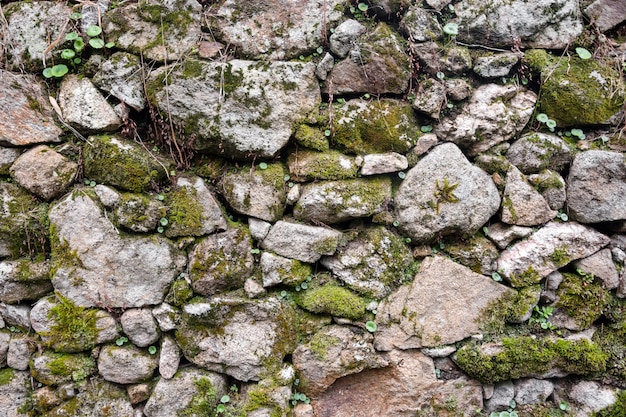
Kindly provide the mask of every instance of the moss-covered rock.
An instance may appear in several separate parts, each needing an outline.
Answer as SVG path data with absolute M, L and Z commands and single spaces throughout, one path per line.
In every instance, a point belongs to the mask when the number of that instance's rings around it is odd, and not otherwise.
M 32 359 L 30 365 L 31 373 L 35 379 L 46 385 L 59 385 L 65 383 L 80 383 L 96 371 L 96 364 L 94 359 L 88 355 L 84 354 L 77 354 L 57 353 L 46 351 Z
M 42 417 L 69 417 L 102 416 L 131 417 L 135 416 L 133 408 L 128 398 L 126 390 L 115 384 L 110 383 L 98 378 L 90 379 L 90 383 L 83 385 L 76 396 L 46 412 L 41 414 Z
M 294 133 L 294 138 L 298 144 L 304 147 L 319 151 L 324 152 L 329 150 L 329 142 L 327 137 L 322 129 L 305 124 L 299 124 Z
M 290 154 L 288 160 L 289 173 L 292 179 L 299 181 L 322 180 L 336 180 L 353 178 L 357 177 L 358 167 L 356 164 L 355 159 L 337 151 L 331 150 L 322 152 L 318 152 L 307 150 L 300 150 Z
M 602 287 L 601 283 L 597 280 L 590 282 L 583 277 L 572 273 L 563 273 L 563 280 L 559 286 L 557 293 L 558 301 L 554 304 L 558 309 L 552 321 L 573 330 L 581 330 L 587 328 L 601 316 L 604 308 L 610 300 L 608 292 Z
M 119 202 L 115 209 L 116 219 L 120 225 L 135 232 L 148 232 L 156 230 L 161 213 L 160 208 L 164 205 L 150 196 L 145 194 L 122 193 Z
M 306 310 L 316 313 L 327 314 L 337 317 L 341 317 L 355 320 L 360 318 L 365 314 L 366 301 L 349 290 L 336 284 L 329 283 L 329 284 L 313 287 L 299 293 L 295 300 L 298 305 Z

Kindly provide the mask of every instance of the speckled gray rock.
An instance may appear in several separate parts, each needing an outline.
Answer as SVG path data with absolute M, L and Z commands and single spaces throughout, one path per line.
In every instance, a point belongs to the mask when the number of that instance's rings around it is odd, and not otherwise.
M 262 283 L 263 287 L 269 287 L 283 283 L 289 285 L 297 285 L 304 281 L 312 272 L 312 267 L 297 260 L 287 258 L 268 252 L 263 252 L 260 260 L 260 264 L 262 275 Z
M 406 169 L 408 166 L 407 158 L 403 155 L 393 152 L 389 153 L 379 154 L 368 154 L 363 157 L 363 163 L 361 167 L 361 174 L 366 176 L 397 172 Z
M 138 111 L 142 111 L 146 104 L 142 81 L 142 68 L 139 57 L 125 52 L 117 52 L 110 56 L 108 60 L 103 63 L 100 69 L 94 76 L 92 80 L 94 84 L 103 90 L 108 92 L 125 104 Z
M 4 332 L 0 332 L 0 367 L 2 368 L 6 367 L 7 363 L 6 364 L 8 351 L 9 344 L 11 337 L 9 333 Z
M 515 400 L 517 404 L 543 404 L 552 393 L 554 389 L 553 383 L 547 380 L 536 379 L 532 378 L 526 378 L 515 381 Z
M 172 379 L 178 370 L 182 354 L 180 348 L 174 339 L 168 335 L 162 337 L 159 355 L 159 373 L 164 379 Z
M 120 320 L 123 332 L 125 333 L 133 344 L 139 347 L 146 347 L 156 342 L 159 338 L 159 330 L 151 312 L 149 309 L 144 308 L 142 309 L 131 309 L 127 310 L 121 315 Z
M 115 204 L 115 217 L 119 225 L 132 231 L 145 233 L 150 232 L 154 232 L 157 228 L 159 221 L 162 216 L 165 204 L 144 194 L 137 194 L 126 193 L 122 194 L 118 194 L 118 200 Z M 106 202 L 108 197 L 101 192 L 96 191 L 101 200 L 104 198 Z
M 156 355 L 151 355 L 147 352 L 131 345 L 121 346 L 115 346 L 107 345 L 102 348 L 98 357 L 98 372 L 105 380 L 121 384 L 128 384 L 141 382 L 150 379 L 158 365 L 158 361 Z
M 510 52 L 508 53 L 502 53 L 480 56 L 474 61 L 473 71 L 481 77 L 489 79 L 490 78 L 495 78 L 506 77 L 512 69 L 519 61 L 521 54 Z
M 568 178 L 567 201 L 569 212 L 572 218 L 582 223 L 593 223 L 626 219 L 626 164 L 623 153 L 595 150 L 580 153 L 574 158 Z
M 15 146 L 24 146 L 42 143 L 60 142 L 61 129 L 54 124 L 52 109 L 41 85 L 30 76 L 26 75 L 16 74 L 0 69 L 0 77 L 3 81 L 0 86 L 0 110 L 4 116 L 0 120 L 0 145 Z M 10 151 L 2 149 L 3 165 L 6 157 L 14 153 L 19 150 Z M 6 6 L 7 11 L 11 6 Z
M 535 93 L 529 90 L 511 85 L 484 84 L 477 88 L 473 93 L 469 101 L 462 109 L 461 113 L 455 117 L 446 117 L 435 127 L 435 132 L 442 140 L 451 141 L 467 151 L 468 155 L 473 156 L 487 150 L 495 145 L 510 139 L 524 128 L 533 113 L 537 97 Z
M 537 173 L 547 168 L 557 171 L 561 171 L 565 165 L 570 163 L 572 157 L 571 151 L 565 142 L 559 137 L 555 135 L 538 132 L 532 132 L 522 135 L 519 139 L 514 142 L 506 153 L 506 158 L 522 172 L 525 174 Z
M 81 390 L 77 394 L 71 389 L 60 393 L 63 398 L 68 400 L 53 408 L 50 412 L 60 416 L 73 417 L 97 417 L 108 414 L 118 417 L 138 417 L 133 408 L 124 389 L 115 384 L 105 381 L 100 378 L 94 378 Z
M 225 376 L 215 373 L 193 367 L 183 369 L 179 372 L 171 379 L 160 379 L 155 386 L 153 391 L 145 407 L 144 412 L 147 417 L 170 417 L 182 413 L 194 404 L 194 398 L 197 402 L 207 394 L 201 390 L 200 386 L 206 386 L 208 382 L 215 391 L 216 398 L 219 398 L 227 392 L 227 380 Z
M 614 387 L 603 385 L 594 381 L 578 381 L 571 389 L 568 396 L 575 402 L 584 406 L 587 412 L 593 413 L 609 407 L 617 401 L 616 391 Z
M 505 186 L 503 196 L 501 215 L 501 219 L 504 223 L 522 226 L 534 226 L 542 224 L 554 218 L 557 212 L 550 209 L 548 203 L 536 189 L 530 185 L 524 175 L 512 164 L 507 173 Z
M 9 175 L 9 170 L 11 166 L 17 159 L 21 154 L 23 150 L 16 148 L 9 148 L 0 146 L 0 175 Z
M 616 0 L 595 0 L 584 9 L 585 14 L 592 20 L 594 25 L 601 31 L 604 32 L 611 29 L 626 20 L 626 7 L 623 2 Z
M 278 221 L 270 230 L 261 244 L 263 248 L 285 257 L 311 263 L 315 262 L 323 255 L 331 255 L 335 253 L 342 233 L 336 230 L 329 228 L 315 226 L 311 226 L 297 223 L 284 221 Z
M 80 131 L 88 132 L 109 131 L 113 131 L 121 126 L 121 120 L 112 107 L 92 83 L 89 78 L 80 78 L 76 75 L 70 74 L 64 77 L 60 87 L 58 103 L 63 113 L 63 117 L 66 122 Z
M 451 44 L 442 49 L 436 42 L 425 42 L 423 43 L 411 43 L 411 50 L 415 56 L 419 59 L 420 69 L 433 76 L 440 72 L 447 76 L 462 76 L 472 68 L 472 58 L 468 48 L 457 44 Z
M 336 56 L 340 58 L 345 58 L 353 47 L 356 40 L 359 36 L 366 32 L 367 28 L 357 21 L 353 19 L 348 19 L 336 27 L 329 39 L 330 43 L 329 43 L 331 52 Z
M 154 71 L 147 83 L 148 90 L 154 91 L 154 106 L 171 115 L 174 122 L 183 124 L 188 138 L 194 137 L 193 146 L 198 151 L 210 151 L 220 156 L 248 159 L 273 157 L 286 145 L 292 133 L 295 123 L 317 107 L 321 101 L 320 90 L 313 63 L 292 62 L 271 62 L 264 66 L 254 61 L 232 60 L 226 63 L 196 61 L 188 59 L 185 64 L 174 68 Z M 171 71 L 166 87 L 162 81 L 163 71 Z
M 17 370 L 27 370 L 32 352 L 34 354 L 35 346 L 29 337 L 21 336 L 13 336 L 9 342 L 7 357 L 7 366 Z
M 562 223 L 556 222 L 550 222 L 525 240 L 517 243 L 503 251 L 498 261 L 498 270 L 515 286 L 522 286 L 537 283 L 545 276 L 574 260 L 586 257 L 601 249 L 611 241 L 608 237 L 586 226 L 573 222 Z
M 435 119 L 439 119 L 441 110 L 446 100 L 446 93 L 444 84 L 431 78 L 419 83 L 415 99 L 413 101 L 412 105 L 415 110 Z
M 416 6 L 411 6 L 403 15 L 399 25 L 400 32 L 409 39 L 416 42 L 434 41 L 440 39 L 443 35 L 443 31 L 441 26 L 433 14 L 423 8 Z
M 293 363 L 300 376 L 303 391 L 309 395 L 316 395 L 324 391 L 337 379 L 344 376 L 360 372 L 366 369 L 372 369 L 386 367 L 389 363 L 375 351 L 372 344 L 373 336 L 364 330 L 351 329 L 344 326 L 333 325 L 325 327 L 313 336 L 308 344 L 300 344 L 293 354 Z M 320 343 L 324 346 L 320 349 Z
M 19 411 L 19 410 L 26 405 L 29 400 L 30 391 L 28 387 L 30 386 L 30 373 L 26 371 L 16 371 L 7 368 L 0 371 L 8 383 L 0 385 L 0 414 L 7 417 L 23 417 L 27 415 Z
M 529 227 L 525 227 L 513 225 L 509 225 L 502 223 L 496 223 L 487 227 L 488 229 L 487 237 L 491 240 L 501 249 L 505 249 L 509 244 L 515 240 L 523 238 L 533 233 L 533 229 Z
M 6 324 L 10 326 L 15 326 L 27 330 L 30 328 L 30 320 L 31 308 L 30 304 L 25 303 L 17 304 L 10 304 L 0 303 L 0 315 L 4 320 Z
M 71 354 L 65 353 L 61 354 L 48 351 L 44 351 L 34 356 L 30 364 L 31 372 L 35 379 L 46 385 L 60 385 L 77 381 L 83 380 L 93 374 L 96 368 L 96 362 L 89 354 Z
M 294 208 L 294 218 L 299 219 L 316 221 L 329 224 L 336 223 L 356 218 L 368 217 L 384 210 L 392 195 L 390 178 L 378 178 L 376 179 L 355 179 L 323 182 L 307 184 L 303 188 L 302 193 Z
M 405 278 L 405 271 L 413 259 L 411 254 L 403 239 L 382 227 L 373 227 L 371 228 L 363 228 L 346 236 L 349 240 L 338 249 L 337 253 L 331 257 L 323 257 L 320 262 L 331 271 L 333 275 L 342 281 L 349 287 L 355 291 L 376 298 L 383 298 L 399 285 Z
M 514 398 L 515 392 L 515 387 L 511 381 L 505 381 L 495 385 L 493 394 L 489 400 L 485 402 L 485 412 L 502 411 L 508 410 L 510 403 Z
M 470 43 L 484 43 L 488 39 L 489 46 L 508 47 L 513 46 L 517 40 L 521 40 L 523 46 L 528 47 L 552 49 L 564 48 L 578 37 L 582 33 L 583 27 L 582 18 L 577 0 L 533 0 L 529 1 L 517 0 L 510 1 L 506 0 L 484 1 L 463 0 L 455 5 L 455 11 L 459 28 L 458 39 Z
M 10 171 L 17 183 L 32 193 L 47 201 L 62 195 L 76 179 L 78 168 L 78 164 L 49 147 L 44 145 L 40 145 L 29 150 L 22 154 L 12 165 Z
M 11 303 L 15 303 L 24 300 L 36 300 L 48 293 L 52 291 L 52 285 L 49 278 L 50 266 L 49 261 L 37 262 L 30 262 L 30 260 L 23 259 L 15 261 L 6 261 L 0 262 L 0 302 Z
M 163 303 L 152 309 L 152 314 L 162 332 L 167 332 L 175 329 L 179 323 L 180 319 L 181 312 L 176 308 L 167 303 Z
M 437 236 L 443 236 L 453 233 L 472 234 L 487 222 L 496 212 L 500 205 L 500 197 L 495 185 L 489 176 L 479 168 L 473 166 L 455 145 L 449 143 L 437 146 L 407 173 L 395 196 L 395 215 L 400 229 L 415 241 L 422 242 L 431 240 Z
M 600 279 L 607 290 L 615 289 L 619 284 L 619 274 L 613 261 L 611 250 L 607 248 L 605 248 L 588 257 L 573 262 L 573 266 L 578 269 L 580 269 L 586 273 L 591 274 Z
M 412 283 L 400 287 L 379 306 L 376 321 L 378 325 L 374 343 L 377 350 L 387 351 L 394 348 L 409 349 L 450 344 L 468 337 L 479 332 L 479 322 L 482 312 L 491 302 L 513 294 L 513 290 L 495 282 L 490 278 L 475 273 L 467 268 L 441 256 L 426 258 L 422 263 L 420 269 Z M 454 280 L 442 280 L 441 276 L 454 276 Z
M 562 176 L 556 172 L 548 170 L 544 170 L 538 174 L 531 174 L 527 176 L 528 182 L 535 187 L 544 198 L 552 210 L 559 210 L 563 208 L 566 201 L 566 183 Z

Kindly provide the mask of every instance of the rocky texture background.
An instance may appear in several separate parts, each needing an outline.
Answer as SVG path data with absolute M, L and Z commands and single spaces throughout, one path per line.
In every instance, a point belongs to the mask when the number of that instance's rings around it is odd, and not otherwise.
M 626 7 L 617 0 L 396 0 L 202 1 L 190 0 L 99 1 L 95 2 L 5 1 L 0 8 L 0 416 L 266 416 L 623 416 L 626 410 L 626 178 L 624 120 L 626 49 Z

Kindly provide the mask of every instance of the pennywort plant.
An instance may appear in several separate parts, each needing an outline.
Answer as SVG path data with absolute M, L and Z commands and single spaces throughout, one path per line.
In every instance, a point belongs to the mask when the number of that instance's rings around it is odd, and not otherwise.
M 541 123 L 545 125 L 553 133 L 556 127 L 556 121 L 553 121 L 555 120 L 549 118 L 545 113 L 540 113 L 536 115 L 536 120 Z

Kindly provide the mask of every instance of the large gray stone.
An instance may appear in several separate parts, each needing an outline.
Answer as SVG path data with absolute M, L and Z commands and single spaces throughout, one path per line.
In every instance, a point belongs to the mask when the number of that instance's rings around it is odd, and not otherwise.
M 312 63 L 290 62 L 273 62 L 266 64 L 251 61 L 233 60 L 226 63 L 196 61 L 188 59 L 182 65 L 157 71 L 152 74 L 148 82 L 148 90 L 153 91 L 152 104 L 172 117 L 175 123 L 181 123 L 189 140 L 193 136 L 193 146 L 196 150 L 213 152 L 218 155 L 243 159 L 253 159 L 257 157 L 274 157 L 288 141 L 293 132 L 294 123 L 317 107 L 321 100 L 319 86 L 314 74 L 315 67 Z M 168 83 L 164 84 L 164 70 L 168 73 Z
M 585 14 L 591 19 L 593 23 L 600 31 L 604 32 L 613 28 L 618 25 L 626 19 L 626 5 L 619 0 L 595 0 L 584 9 Z
M 506 158 L 520 170 L 525 174 L 537 173 L 547 168 L 557 171 L 561 171 L 565 165 L 569 164 L 571 160 L 571 151 L 567 145 L 559 136 L 555 135 L 538 132 L 532 132 L 523 135 L 513 143 L 506 153 Z
M 141 65 L 139 57 L 125 52 L 116 52 L 106 61 L 102 64 L 100 69 L 94 76 L 92 80 L 94 84 L 103 90 L 108 92 L 125 104 L 138 111 L 142 111 L 146 104 L 146 100 L 144 94 L 142 79 L 144 69 Z
M 48 261 L 40 262 L 33 262 L 28 259 L 20 259 L 22 260 L 0 262 L 0 302 L 13 303 L 25 300 L 35 300 L 52 291 L 52 285 L 49 278 L 50 266 Z
M 94 200 L 85 193 L 78 192 L 56 203 L 49 212 L 50 222 L 55 231 L 55 238 L 52 242 L 52 264 L 55 273 L 52 279 L 55 290 L 65 297 L 82 306 L 107 306 L 113 308 L 127 308 L 158 304 L 162 302 L 170 284 L 183 268 L 185 259 L 170 241 L 160 237 L 122 237 L 112 226 Z
M 366 32 L 367 28 L 357 21 L 353 19 L 348 19 L 336 27 L 329 39 L 329 44 L 331 52 L 339 58 L 345 58 L 353 47 L 355 42 L 359 36 Z
M 502 205 L 501 218 L 504 223 L 522 226 L 534 226 L 542 224 L 554 218 L 557 213 L 555 210 L 551 210 L 545 198 L 532 186 L 528 182 L 524 175 L 512 164 L 507 173 Z
M 98 360 L 98 372 L 105 380 L 120 384 L 128 384 L 141 382 L 150 379 L 158 365 L 158 358 L 145 351 L 131 345 L 121 346 L 107 345 L 102 348 Z
M 408 172 L 395 196 L 395 216 L 401 230 L 417 242 L 429 241 L 437 237 L 452 234 L 473 234 L 496 213 L 500 205 L 500 197 L 496 187 L 491 178 L 483 171 L 470 163 L 456 145 L 447 143 L 437 146 Z
M 329 228 L 315 226 L 311 226 L 297 223 L 284 221 L 278 221 L 270 230 L 265 238 L 261 243 L 262 247 L 284 257 L 296 259 L 305 262 L 314 263 L 323 255 L 331 255 L 335 253 L 342 233 L 336 230 Z
M 0 414 L 7 417 L 24 417 L 28 415 L 19 410 L 25 406 L 29 400 L 30 373 L 26 371 L 20 371 L 9 368 L 0 369 L 0 375 L 5 384 L 0 385 Z
M 497 283 L 490 278 L 475 273 L 467 268 L 441 256 L 428 257 L 422 262 L 420 270 L 411 284 L 404 285 L 391 294 L 379 307 L 376 319 L 378 330 L 375 334 L 374 344 L 377 350 L 387 351 L 394 348 L 410 349 L 450 344 L 466 338 L 479 332 L 481 316 L 490 304 L 504 297 L 510 297 L 515 293 L 510 289 Z
M 142 308 L 144 309 L 130 309 L 125 311 L 120 318 L 120 322 L 123 330 L 133 344 L 139 347 L 146 347 L 156 342 L 159 338 L 159 332 L 151 311 L 148 309 Z

